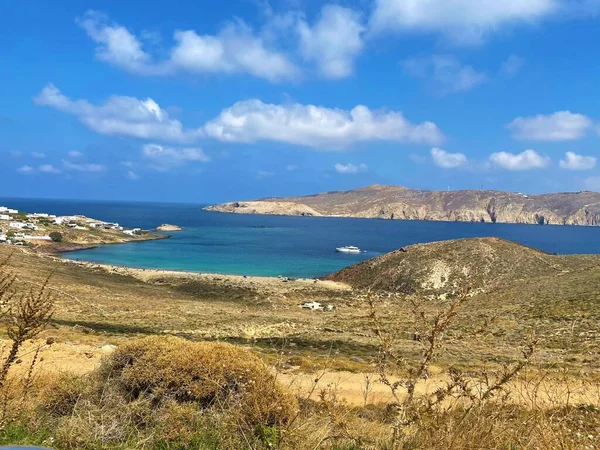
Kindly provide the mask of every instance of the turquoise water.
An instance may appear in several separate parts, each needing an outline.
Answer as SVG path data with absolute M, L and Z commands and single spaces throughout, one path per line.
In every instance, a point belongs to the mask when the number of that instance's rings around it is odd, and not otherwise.
M 185 227 L 183 232 L 169 233 L 170 239 L 100 247 L 93 249 L 67 253 L 63 256 L 72 259 L 143 268 L 157 268 L 203 272 L 248 275 L 311 277 L 325 275 L 352 264 L 411 244 L 457 238 L 495 236 L 515 241 L 550 252 L 564 254 L 587 253 L 600 253 L 600 228 L 590 227 L 523 225 L 446 222 L 398 221 L 365 219 L 253 216 L 213 213 L 202 211 L 202 205 L 99 202 L 61 200 L 0 199 L 0 204 L 26 211 L 54 213 L 58 215 L 80 214 L 108 221 L 115 221 L 130 227 L 154 228 L 162 223 L 172 223 Z M 333 249 L 344 245 L 355 245 L 367 251 L 359 255 L 338 254 Z

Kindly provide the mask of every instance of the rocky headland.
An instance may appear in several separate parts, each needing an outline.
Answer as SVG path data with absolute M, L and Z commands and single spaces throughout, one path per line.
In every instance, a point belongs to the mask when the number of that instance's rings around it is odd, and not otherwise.
M 346 191 L 336 191 L 299 197 L 277 198 L 267 198 L 254 201 L 241 201 L 209 206 L 204 210 L 228 213 L 343 217 L 414 220 L 536 224 L 543 225 L 578 225 L 595 226 L 600 225 L 600 193 L 587 191 L 530 195 L 520 193 L 486 190 L 439 191 L 413 189 L 397 186 L 372 185 L 368 187 Z

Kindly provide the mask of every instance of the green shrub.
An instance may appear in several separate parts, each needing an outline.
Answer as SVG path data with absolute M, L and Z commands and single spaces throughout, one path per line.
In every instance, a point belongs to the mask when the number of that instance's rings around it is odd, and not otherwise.
M 63 236 L 60 232 L 54 231 L 50 233 L 49 236 L 53 242 L 62 242 L 63 238 Z

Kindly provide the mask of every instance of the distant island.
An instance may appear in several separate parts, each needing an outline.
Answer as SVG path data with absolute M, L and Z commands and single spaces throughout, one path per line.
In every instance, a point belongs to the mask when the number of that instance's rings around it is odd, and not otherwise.
M 373 185 L 365 188 L 343 191 L 336 191 L 298 197 L 276 198 L 268 198 L 252 201 L 240 201 L 208 206 L 205 210 L 225 213 L 339 217 L 471 222 L 569 225 L 600 226 L 600 193 L 586 191 L 570 193 L 556 193 L 535 195 L 489 190 L 436 191 L 414 189 L 398 186 Z

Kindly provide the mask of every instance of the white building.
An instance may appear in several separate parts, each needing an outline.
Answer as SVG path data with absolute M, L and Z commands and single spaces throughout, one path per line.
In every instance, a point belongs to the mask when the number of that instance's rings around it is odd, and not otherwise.
M 10 208 L 4 206 L 0 206 L 0 213 L 14 214 L 18 214 L 18 210 L 14 209 L 10 209 Z
M 26 225 L 25 223 L 19 222 L 10 222 L 9 225 L 10 228 L 19 229 L 25 229 Z
M 11 220 L 11 217 L 8 215 L 4 214 L 0 214 L 0 220 Z
M 49 214 L 45 213 L 30 213 L 32 214 L 27 214 L 27 218 L 35 219 L 36 218 L 48 218 L 50 217 Z
M 49 241 L 53 240 L 49 237 L 51 236 L 38 236 L 26 235 L 25 234 L 24 239 L 31 240 L 38 240 Z
M 75 222 L 79 220 L 80 218 L 76 216 L 60 216 L 55 218 L 54 219 L 54 223 L 58 225 L 61 225 L 66 224 L 70 222 Z

